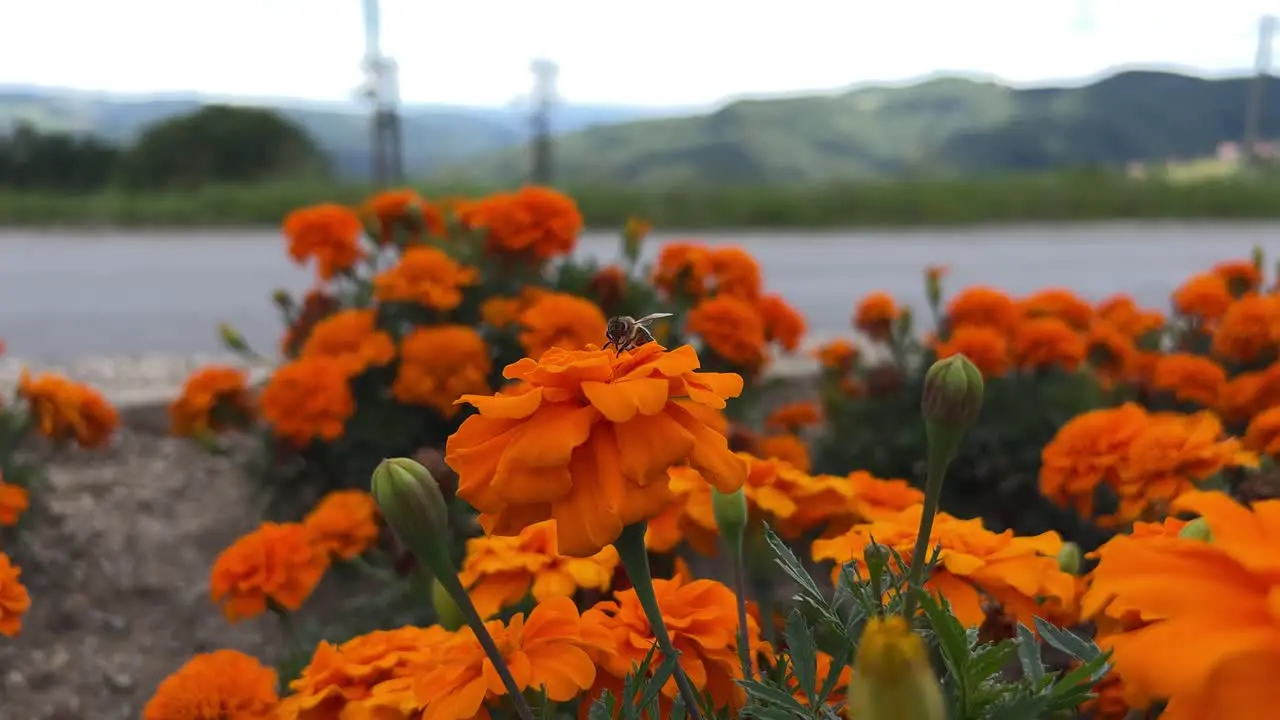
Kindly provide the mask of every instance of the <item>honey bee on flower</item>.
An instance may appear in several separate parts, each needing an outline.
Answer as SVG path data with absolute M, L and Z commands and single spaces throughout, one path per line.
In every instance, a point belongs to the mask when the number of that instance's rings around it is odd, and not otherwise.
M 673 313 L 653 313 L 637 319 L 627 316 L 615 316 L 609 319 L 606 330 L 607 341 L 602 349 L 606 349 L 611 346 L 615 347 L 618 354 L 624 351 L 655 341 L 647 326 L 655 320 L 671 317 Z

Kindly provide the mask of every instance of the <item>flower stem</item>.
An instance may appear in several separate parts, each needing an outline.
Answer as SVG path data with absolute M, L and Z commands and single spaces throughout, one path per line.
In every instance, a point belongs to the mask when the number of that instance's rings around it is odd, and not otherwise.
M 924 567 L 927 561 L 934 521 L 938 510 L 944 478 L 948 467 L 954 454 L 954 448 L 949 452 L 939 452 L 931 446 L 928 453 L 928 463 L 925 499 L 909 570 L 908 592 L 904 600 L 904 616 L 908 622 L 912 622 L 916 604 L 916 590 L 922 589 L 924 581 Z
M 647 523 L 642 521 L 625 527 L 614 545 L 645 613 L 660 650 L 666 658 L 678 659 L 679 654 L 672 643 L 659 607 L 653 585 L 645 541 Z M 678 660 L 673 675 L 691 720 L 702 720 L 698 697 Z
M 535 720 L 533 712 L 511 673 L 510 669 L 465 589 L 455 574 L 439 573 L 435 580 L 445 589 L 457 605 L 467 624 L 474 632 L 482 648 L 499 676 L 516 711 L 521 720 Z
M 741 541 L 736 548 L 730 548 L 731 565 L 730 569 L 732 588 L 735 594 L 737 603 L 738 625 L 737 639 L 738 653 L 742 666 L 743 679 L 753 680 L 753 675 L 747 619 L 747 605 L 745 576 L 746 574 Z

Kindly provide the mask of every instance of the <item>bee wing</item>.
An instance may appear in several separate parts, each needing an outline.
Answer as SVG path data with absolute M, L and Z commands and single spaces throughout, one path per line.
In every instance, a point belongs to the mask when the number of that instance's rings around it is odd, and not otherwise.
M 635 321 L 637 325 L 646 325 L 655 320 L 673 316 L 673 313 L 653 313 L 640 318 Z

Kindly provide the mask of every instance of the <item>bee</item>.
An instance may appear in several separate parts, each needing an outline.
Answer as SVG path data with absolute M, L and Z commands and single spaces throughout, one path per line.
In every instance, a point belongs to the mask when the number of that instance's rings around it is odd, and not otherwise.
M 614 316 L 608 320 L 606 331 L 607 342 L 602 349 L 606 349 L 611 346 L 615 347 L 618 355 L 623 351 L 631 350 L 655 340 L 648 328 L 649 324 L 658 319 L 671 317 L 673 313 L 653 313 L 637 319 L 627 316 Z

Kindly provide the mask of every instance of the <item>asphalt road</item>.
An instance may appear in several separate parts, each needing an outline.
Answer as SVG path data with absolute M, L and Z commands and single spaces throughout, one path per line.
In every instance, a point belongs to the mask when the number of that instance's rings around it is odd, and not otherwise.
M 218 351 L 215 327 L 220 320 L 234 324 L 258 347 L 271 348 L 280 331 L 269 297 L 274 288 L 307 289 L 311 273 L 290 264 L 282 238 L 273 231 L 121 231 L 0 229 L 0 335 L 15 355 L 59 362 L 92 355 L 128 356 L 149 353 L 193 354 Z M 815 336 L 846 334 L 853 304 L 863 293 L 881 288 L 922 309 L 921 268 L 930 262 L 950 265 L 949 288 L 982 282 L 1020 294 L 1051 285 L 1071 288 L 1094 300 L 1118 291 L 1130 292 L 1146 305 L 1165 308 L 1170 290 L 1186 276 L 1222 259 L 1248 257 L 1254 245 L 1261 245 L 1272 259 L 1280 257 L 1280 223 L 1138 223 L 1096 225 L 881 231 L 658 234 L 646 248 L 651 256 L 662 241 L 687 237 L 741 245 L 761 260 L 769 290 L 783 294 L 805 314 Z M 578 252 L 607 261 L 618 257 L 618 241 L 613 235 L 593 234 L 584 237 Z

